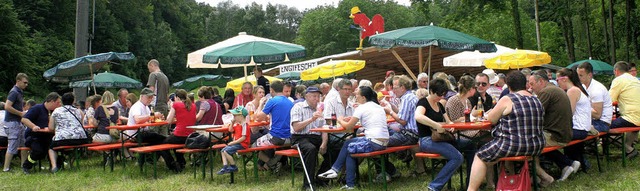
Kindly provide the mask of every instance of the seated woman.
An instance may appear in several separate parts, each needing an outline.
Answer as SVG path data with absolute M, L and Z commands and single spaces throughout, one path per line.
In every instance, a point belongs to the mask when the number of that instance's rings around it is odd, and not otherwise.
M 81 110 L 74 107 L 73 104 L 75 98 L 72 92 L 68 92 L 63 95 L 61 99 L 63 106 L 56 108 L 51 114 L 49 121 L 49 129 L 54 132 L 53 140 L 50 146 L 49 153 L 51 164 L 54 167 L 58 167 L 58 163 L 61 166 L 63 161 L 57 161 L 57 154 L 51 149 L 59 146 L 80 145 L 90 142 L 87 138 L 87 134 L 85 131 L 80 119 L 83 118 Z M 51 171 L 57 171 L 56 169 Z
M 99 96 L 94 96 L 94 101 L 103 102 L 96 107 L 94 115 L 95 121 L 93 125 L 97 125 L 97 132 L 93 136 L 93 142 L 107 143 L 111 143 L 116 142 L 118 138 L 115 138 L 110 135 L 109 130 L 105 128 L 109 126 L 118 122 L 119 114 L 117 109 L 110 107 L 113 102 L 113 95 L 111 98 L 107 98 L 110 96 L 106 96 L 103 98 Z M 108 95 L 106 91 L 104 95 Z
M 566 91 L 571 105 L 571 109 L 573 114 L 572 119 L 573 126 L 572 127 L 572 140 L 578 140 L 585 139 L 591 129 L 591 102 L 588 94 L 580 82 L 575 67 L 571 69 L 563 68 L 557 72 L 557 82 L 559 87 Z M 564 152 L 565 156 L 563 161 L 555 161 L 562 170 L 563 168 L 562 175 L 559 180 L 565 180 L 570 174 L 579 171 L 580 165 L 585 163 L 585 159 L 583 155 L 584 151 L 584 143 L 579 143 L 574 145 L 565 147 Z
M 202 86 L 198 91 L 198 97 L 200 101 L 200 105 L 196 117 L 197 124 L 206 125 L 223 125 L 222 119 L 222 115 L 224 114 L 222 110 L 222 106 L 220 105 L 212 99 L 213 95 L 213 88 L 208 86 Z
M 263 87 L 259 85 L 254 87 L 252 92 L 254 99 L 246 104 L 244 108 L 248 110 L 249 114 L 249 121 L 247 122 L 256 121 L 254 113 L 257 113 L 256 110 L 259 104 L 261 99 L 265 96 L 265 91 Z M 251 127 L 251 131 L 250 142 L 252 144 L 259 138 L 269 133 L 269 126 L 262 126 L 258 127 Z
M 544 110 L 540 101 L 525 89 L 527 81 L 524 75 L 518 71 L 510 71 L 506 78 L 510 93 L 499 100 L 496 105 L 488 114 L 488 119 L 492 124 L 496 124 L 492 130 L 493 140 L 492 140 L 480 148 L 475 157 L 473 162 L 468 190 L 478 190 L 485 176 L 487 165 L 496 163 L 498 159 L 505 157 L 520 156 L 534 156 L 540 154 L 545 145 L 545 141 L 543 133 L 543 118 Z
M 175 93 L 175 100 L 172 105 L 167 117 L 167 122 L 172 123 L 175 121 L 176 126 L 172 134 L 167 137 L 164 141 L 165 144 L 185 144 L 187 137 L 195 130 L 186 127 L 195 125 L 196 121 L 196 111 L 195 104 L 189 99 L 186 91 L 182 89 L 178 89 Z M 160 155 L 164 158 L 166 165 L 167 163 L 168 168 L 176 172 L 181 172 L 185 165 L 186 161 L 183 154 L 173 151 L 176 157 L 175 162 L 168 149 L 164 151 L 160 152 Z M 175 119 L 179 118 L 179 120 Z
M 449 89 L 446 83 L 443 79 L 437 78 L 429 82 L 430 91 L 430 95 L 418 101 L 415 116 L 418 127 L 418 133 L 420 138 L 419 143 L 421 152 L 437 153 L 448 159 L 448 161 L 428 186 L 428 190 L 441 190 L 460 166 L 463 161 L 463 156 L 451 143 L 443 141 L 439 142 L 433 141 L 431 136 L 433 135 L 432 129 L 437 130 L 438 133 L 442 133 L 449 130 L 442 129 L 441 123 L 450 123 L 451 121 L 448 116 L 443 105 L 440 102 L 444 97 Z
M 348 121 L 343 117 L 338 117 L 337 122 L 348 131 L 352 131 L 358 121 L 361 121 L 362 126 L 365 130 L 365 136 L 353 138 L 345 141 L 340 151 L 336 161 L 329 170 L 317 176 L 321 178 L 337 178 L 338 173 L 344 165 L 346 168 L 346 184 L 342 189 L 354 189 L 355 186 L 357 166 L 357 159 L 352 158 L 350 154 L 364 152 L 370 152 L 385 149 L 389 138 L 389 134 L 384 109 L 377 103 L 377 95 L 370 86 L 361 86 L 355 100 L 360 104 L 355 110 L 353 115 Z M 358 149 L 349 149 L 354 147 Z

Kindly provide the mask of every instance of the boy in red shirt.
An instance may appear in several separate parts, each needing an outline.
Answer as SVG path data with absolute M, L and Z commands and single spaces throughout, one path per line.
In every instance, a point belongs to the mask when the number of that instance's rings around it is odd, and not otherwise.
M 245 149 L 249 147 L 250 141 L 249 136 L 251 135 L 250 128 L 248 128 L 245 119 L 248 114 L 248 112 L 243 106 L 239 106 L 234 109 L 228 111 L 233 114 L 234 118 L 231 124 L 224 124 L 229 128 L 229 132 L 233 133 L 233 141 L 227 144 L 227 146 L 222 149 L 222 156 L 223 166 L 221 170 L 216 174 L 221 175 L 225 173 L 237 172 L 238 169 L 232 156 L 234 154 L 239 150 Z

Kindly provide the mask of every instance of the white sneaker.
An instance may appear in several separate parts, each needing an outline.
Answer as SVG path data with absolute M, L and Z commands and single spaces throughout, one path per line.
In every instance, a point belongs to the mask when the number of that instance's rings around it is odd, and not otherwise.
M 379 183 L 383 181 L 384 177 L 383 179 L 383 173 L 379 173 L 374 180 L 375 183 Z M 390 182 L 391 181 L 391 177 L 390 175 L 385 173 L 386 175 L 386 182 Z
M 574 172 L 574 170 L 572 166 L 567 166 L 563 168 L 561 177 L 559 177 L 561 178 L 557 180 L 559 181 L 563 181 L 567 179 L 572 172 Z
M 577 173 L 581 165 L 582 164 L 578 161 L 573 161 L 572 165 L 570 166 L 573 168 L 573 172 L 576 173 Z
M 8 172 L 12 169 L 8 168 L 6 168 L 2 170 L 4 171 L 2 172 Z
M 337 172 L 332 169 L 329 170 L 323 173 L 318 175 L 318 177 L 328 179 L 333 179 L 338 177 L 338 176 Z
M 339 189 L 342 190 L 353 190 L 356 188 L 354 187 L 349 187 L 348 185 L 345 185 Z

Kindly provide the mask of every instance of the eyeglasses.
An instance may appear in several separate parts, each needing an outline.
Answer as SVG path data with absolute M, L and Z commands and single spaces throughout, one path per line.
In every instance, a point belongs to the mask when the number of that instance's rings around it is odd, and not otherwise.
M 483 87 L 488 85 L 488 83 L 486 82 L 478 82 L 477 81 L 476 86 L 483 86 Z
M 423 81 L 418 81 L 422 83 L 427 83 L 429 81 L 425 80 L 421 80 Z

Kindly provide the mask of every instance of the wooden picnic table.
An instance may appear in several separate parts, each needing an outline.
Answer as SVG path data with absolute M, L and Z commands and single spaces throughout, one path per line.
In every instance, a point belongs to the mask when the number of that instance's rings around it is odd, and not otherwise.
M 448 129 L 463 130 L 490 130 L 492 125 L 491 126 L 491 122 L 487 121 L 481 121 L 479 122 L 457 122 L 449 124 L 444 124 L 443 123 L 442 128 Z
M 126 148 L 125 146 L 125 142 L 133 139 L 140 133 L 140 129 L 145 127 L 149 127 L 166 125 L 169 123 L 165 121 L 160 121 L 158 122 L 149 123 L 147 122 L 138 124 L 130 125 L 121 125 L 105 127 L 109 130 L 112 129 L 117 129 L 120 133 L 120 137 L 122 146 L 121 147 L 121 152 L 124 153 Z M 136 130 L 136 132 L 130 136 L 124 133 L 125 130 Z M 143 144 L 142 143 L 140 139 L 136 139 L 139 147 Z M 123 167 L 126 167 L 126 163 L 122 161 Z M 121 155 L 122 158 L 125 155 Z

